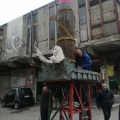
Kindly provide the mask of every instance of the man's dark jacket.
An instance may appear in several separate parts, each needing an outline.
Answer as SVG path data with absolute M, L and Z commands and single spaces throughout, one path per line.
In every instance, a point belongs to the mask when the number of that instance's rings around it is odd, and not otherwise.
M 103 89 L 100 89 L 97 94 L 96 99 L 96 103 L 98 108 L 102 108 L 100 107 L 105 108 L 112 107 L 112 105 L 114 102 L 114 96 L 112 92 L 108 89 L 107 88 L 105 92 Z
M 84 51 L 82 51 L 82 57 L 79 57 L 77 54 L 76 56 L 75 60 L 76 58 L 76 69 L 78 66 L 82 66 L 84 70 L 90 70 L 92 64 L 91 59 L 88 54 Z
M 49 98 L 50 92 L 49 91 L 46 91 L 42 92 L 41 98 L 40 109 L 46 109 L 47 111 L 49 104 Z

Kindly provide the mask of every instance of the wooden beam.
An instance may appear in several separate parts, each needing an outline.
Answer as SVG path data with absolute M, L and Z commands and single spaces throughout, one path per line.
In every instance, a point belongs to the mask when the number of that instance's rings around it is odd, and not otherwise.
M 33 58 L 28 58 L 28 63 L 36 64 L 37 65 L 41 65 L 41 61 L 39 59 Z
M 28 67 L 28 63 L 21 63 L 12 61 L 8 63 L 10 64 L 7 66 L 11 67 L 18 68 L 23 68 Z
M 86 52 L 92 56 L 98 58 L 99 58 L 99 52 L 90 46 L 87 46 L 87 51 Z
M 11 63 L 10 61 L 8 66 L 11 67 L 18 67 L 22 66 L 18 64 L 20 63 L 16 63 L 12 61 Z

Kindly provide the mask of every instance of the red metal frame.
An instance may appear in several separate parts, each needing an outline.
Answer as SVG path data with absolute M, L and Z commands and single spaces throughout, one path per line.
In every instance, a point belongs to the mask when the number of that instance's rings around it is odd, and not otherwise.
M 89 111 L 89 120 L 92 120 L 92 114 L 91 105 L 90 90 L 90 83 L 84 83 L 72 81 L 70 81 L 69 84 L 70 85 L 68 94 L 66 95 L 62 102 L 60 106 L 60 112 L 59 110 L 60 114 L 60 115 L 62 119 L 63 120 L 65 120 L 63 114 L 61 113 L 66 112 L 70 115 L 69 116 L 70 120 L 73 120 L 73 114 L 78 113 L 79 113 L 81 117 L 82 113 L 83 108 L 84 108 Z M 87 89 L 88 99 L 88 106 L 86 107 L 85 108 L 82 104 L 82 95 L 81 88 L 82 84 L 83 84 L 87 85 Z M 78 98 L 81 105 L 80 106 L 82 107 L 78 108 L 74 108 L 73 106 L 73 102 L 74 102 L 73 96 L 76 91 L 76 93 Z M 70 100 L 70 108 L 63 108 L 63 105 L 66 100 L 69 96 Z M 80 91 L 77 91 L 76 86 L 74 85 L 78 84 L 80 88 Z M 80 116 L 79 119 L 79 120 L 83 120 Z

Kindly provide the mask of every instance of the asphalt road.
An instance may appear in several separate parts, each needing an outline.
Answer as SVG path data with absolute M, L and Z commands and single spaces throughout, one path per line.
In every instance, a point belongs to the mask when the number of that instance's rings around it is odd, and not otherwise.
M 40 111 L 39 104 L 35 104 L 34 106 L 25 106 L 17 110 L 16 110 L 11 106 L 9 106 L 5 108 L 2 108 L 0 105 L 0 120 L 39 120 L 40 115 Z M 93 120 L 104 120 L 104 119 L 103 115 L 102 110 L 98 110 L 95 106 L 93 109 L 92 107 L 92 116 Z M 113 109 L 112 107 L 112 111 L 110 120 L 118 120 L 118 107 L 114 107 Z M 78 114 L 76 114 L 73 116 L 73 120 L 78 120 Z M 54 120 L 59 120 L 59 113 L 55 118 Z M 53 111 L 52 114 L 54 113 Z

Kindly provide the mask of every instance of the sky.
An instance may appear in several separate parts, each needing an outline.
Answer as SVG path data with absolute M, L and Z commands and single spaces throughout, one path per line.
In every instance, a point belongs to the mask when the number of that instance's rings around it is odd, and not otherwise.
M 11 21 L 14 20 L 14 19 L 19 17 L 31 11 L 32 10 L 33 10 L 42 6 L 55 0 L 0 0 L 0 25 L 2 25 Z

